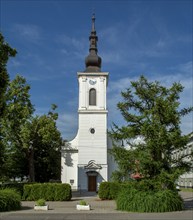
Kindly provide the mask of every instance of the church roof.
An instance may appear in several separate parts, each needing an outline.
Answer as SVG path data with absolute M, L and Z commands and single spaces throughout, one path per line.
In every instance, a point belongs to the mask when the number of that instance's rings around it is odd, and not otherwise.
M 96 34 L 95 25 L 95 14 L 93 14 L 92 19 L 92 26 L 91 33 L 89 38 L 90 42 L 89 54 L 85 59 L 85 63 L 86 67 L 85 72 L 101 72 L 101 65 L 102 61 L 101 57 L 98 56 L 97 53 L 98 52 L 97 45 L 98 38 Z

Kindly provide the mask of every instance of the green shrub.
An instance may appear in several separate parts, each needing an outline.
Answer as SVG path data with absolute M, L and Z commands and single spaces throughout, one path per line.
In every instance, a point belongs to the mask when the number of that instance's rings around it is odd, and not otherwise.
M 39 206 L 45 206 L 46 203 L 44 202 L 46 202 L 45 199 L 40 199 L 36 201 L 36 205 Z
M 28 184 L 24 185 L 24 189 L 23 196 L 22 198 L 25 200 L 33 201 L 37 200 L 41 198 L 44 198 L 45 194 L 44 192 L 45 188 L 44 189 L 43 184 L 37 183 L 35 184 Z
M 60 200 L 56 198 L 55 200 L 55 194 L 54 190 L 58 191 L 56 190 L 57 186 L 55 183 L 51 183 L 53 184 L 47 184 L 45 193 L 44 197 L 45 197 L 47 201 L 53 201 Z
M 13 189 L 19 193 L 22 198 L 23 192 L 23 187 L 25 183 L 11 182 L 7 183 L 0 184 L 0 189 L 7 189 L 5 188 Z
M 36 198 L 40 199 L 38 198 L 44 198 L 44 190 L 45 190 L 42 184 L 39 183 L 37 184 L 32 185 L 31 193 L 32 199 L 32 200 L 36 200 Z
M 120 190 L 122 186 L 122 184 L 115 182 L 110 182 L 110 189 L 109 194 L 110 192 L 109 199 L 116 199 Z
M 100 199 L 105 200 L 107 200 L 116 199 L 120 190 L 126 188 L 130 187 L 130 183 L 126 183 L 110 182 L 102 182 L 100 185 L 98 194 Z
M 7 189 L 1 189 L 0 192 L 0 212 L 7 211 L 15 210 L 19 210 L 21 208 L 21 204 L 20 199 L 21 198 L 19 193 L 12 189 L 11 189 L 5 188 Z
M 82 200 L 78 203 L 81 205 L 86 206 L 87 204 L 85 200 Z
M 32 200 L 33 199 L 29 199 L 29 198 L 31 194 L 32 187 L 31 186 L 33 185 L 28 184 L 24 185 L 24 186 L 22 199 L 25 200 L 28 198 L 28 200 Z
M 41 183 L 43 184 L 37 183 L 39 184 L 35 184 L 29 185 L 31 184 L 25 185 L 24 184 L 24 188 L 23 199 L 29 201 L 33 201 L 37 200 L 41 198 L 45 199 L 47 201 L 69 201 L 71 198 L 72 197 L 71 192 L 71 187 L 69 184 L 51 183 Z
M 105 200 L 106 199 L 110 199 L 110 182 L 102 182 L 100 185 L 98 193 L 100 199 Z
M 139 181 L 133 181 L 134 187 L 135 188 L 141 191 L 159 191 L 163 189 L 166 189 L 174 191 L 176 188 L 174 183 L 169 179 L 168 181 L 168 179 L 162 180 L 159 176 L 153 179 L 147 178 L 149 179 L 142 179 Z
M 141 191 L 133 188 L 129 188 L 123 190 L 119 193 L 116 201 L 118 210 L 126 211 L 141 212 L 162 212 L 179 211 L 183 209 L 183 201 L 181 197 L 174 191 L 169 190 L 155 191 L 150 191 L 152 190 L 146 191 Z
M 55 186 L 54 195 L 54 201 L 67 201 L 71 200 L 72 194 L 71 190 L 71 186 L 68 184 L 57 184 L 56 182 Z

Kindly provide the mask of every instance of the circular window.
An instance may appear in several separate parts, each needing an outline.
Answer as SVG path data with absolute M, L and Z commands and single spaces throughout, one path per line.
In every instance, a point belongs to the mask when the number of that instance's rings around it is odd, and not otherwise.
M 90 131 L 91 134 L 94 134 L 95 133 L 95 129 L 93 128 L 91 128 Z

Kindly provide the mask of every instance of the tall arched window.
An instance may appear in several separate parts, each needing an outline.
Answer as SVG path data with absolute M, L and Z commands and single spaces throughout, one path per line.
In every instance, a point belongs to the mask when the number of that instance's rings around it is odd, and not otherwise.
M 96 106 L 96 90 L 93 88 L 89 90 L 89 105 L 94 106 Z

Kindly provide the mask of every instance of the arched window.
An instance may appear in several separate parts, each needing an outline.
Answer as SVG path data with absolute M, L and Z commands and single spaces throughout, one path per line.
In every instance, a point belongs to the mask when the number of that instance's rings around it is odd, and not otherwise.
M 91 90 L 90 88 L 89 95 L 89 105 L 94 106 L 96 106 L 96 91 L 93 87 Z

